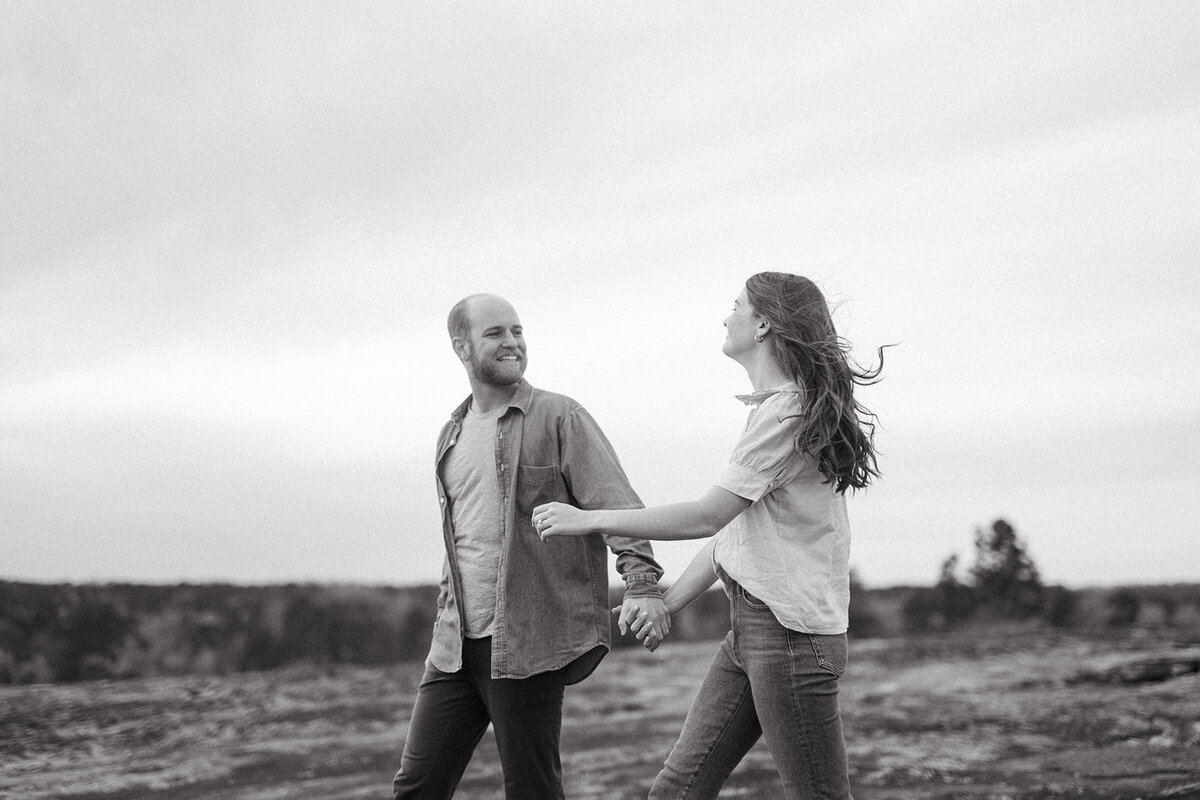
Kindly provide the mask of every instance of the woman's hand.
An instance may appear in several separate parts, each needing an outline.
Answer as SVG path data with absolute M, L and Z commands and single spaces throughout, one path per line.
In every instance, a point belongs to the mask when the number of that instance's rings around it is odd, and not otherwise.
M 646 649 L 653 652 L 670 631 L 671 619 L 664 600 L 660 598 L 650 596 L 630 597 L 626 596 L 622 605 L 611 609 L 613 614 L 618 616 L 618 627 L 621 635 L 633 633 Z
M 585 536 L 592 532 L 587 525 L 588 512 L 560 502 L 552 502 L 535 507 L 532 513 L 532 522 L 535 530 L 543 540 L 555 535 L 564 536 Z

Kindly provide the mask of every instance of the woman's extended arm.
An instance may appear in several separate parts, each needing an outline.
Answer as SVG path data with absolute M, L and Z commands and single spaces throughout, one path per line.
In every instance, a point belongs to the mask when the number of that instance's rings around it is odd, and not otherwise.
M 566 504 L 556 502 L 540 505 L 533 510 L 532 516 L 534 527 L 543 539 L 556 535 L 581 536 L 596 533 L 642 539 L 661 540 L 699 539 L 713 536 L 750 505 L 750 501 L 716 485 L 698 500 L 640 509 L 608 509 L 582 510 Z
M 716 540 L 709 540 L 695 556 L 679 577 L 664 593 L 664 599 L 669 613 L 673 615 L 680 611 L 704 593 L 718 578 L 713 566 L 713 552 Z

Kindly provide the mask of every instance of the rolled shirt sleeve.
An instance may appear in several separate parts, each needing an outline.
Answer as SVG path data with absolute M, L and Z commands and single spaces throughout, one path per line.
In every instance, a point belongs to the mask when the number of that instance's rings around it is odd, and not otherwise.
M 741 436 L 736 445 L 725 470 L 715 484 L 752 502 L 759 500 L 773 489 L 795 456 L 794 425 L 792 421 L 799 412 L 799 395 L 795 391 L 775 396 L 772 402 L 753 411 Z

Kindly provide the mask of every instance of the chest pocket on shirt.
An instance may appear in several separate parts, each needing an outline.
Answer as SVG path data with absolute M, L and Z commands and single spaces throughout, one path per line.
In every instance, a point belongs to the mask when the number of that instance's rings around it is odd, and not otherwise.
M 559 499 L 557 488 L 559 476 L 557 466 L 530 466 L 518 465 L 516 495 L 516 507 L 518 518 L 523 518 L 528 525 L 533 508 L 543 503 Z

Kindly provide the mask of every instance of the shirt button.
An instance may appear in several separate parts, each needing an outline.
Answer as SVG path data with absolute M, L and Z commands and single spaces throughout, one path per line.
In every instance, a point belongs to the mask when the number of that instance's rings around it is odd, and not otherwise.
M 443 505 L 444 505 L 446 501 L 444 496 L 440 497 L 439 498 L 439 503 Z

